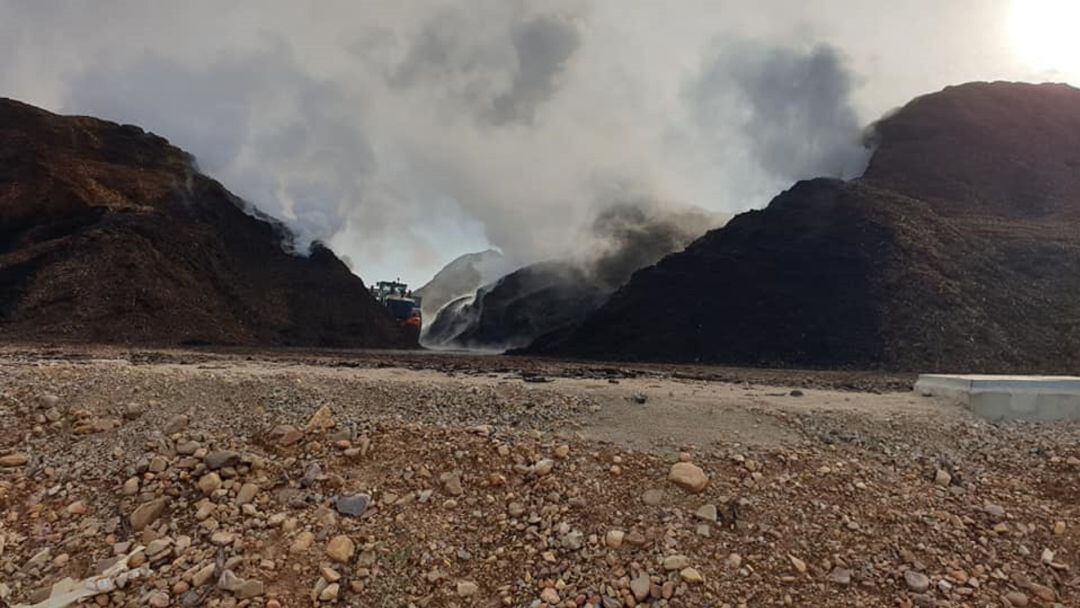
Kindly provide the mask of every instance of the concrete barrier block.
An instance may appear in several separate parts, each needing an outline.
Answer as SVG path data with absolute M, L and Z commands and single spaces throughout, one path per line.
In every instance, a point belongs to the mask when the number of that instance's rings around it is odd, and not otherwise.
M 1021 420 L 1043 422 L 1066 420 L 1080 420 L 1080 377 L 1056 376 L 1013 376 L 924 374 L 920 376 L 914 390 L 921 395 L 946 399 L 961 403 L 978 416 L 990 420 Z

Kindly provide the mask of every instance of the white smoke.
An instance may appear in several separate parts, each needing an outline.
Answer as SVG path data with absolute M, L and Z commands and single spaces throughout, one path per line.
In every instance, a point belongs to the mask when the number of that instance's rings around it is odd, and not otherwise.
M 772 8 L 769 19 L 737 2 L 683 2 L 674 7 L 598 0 L 418 0 L 410 2 L 220 2 L 149 3 L 121 0 L 86 3 L 0 1 L 0 93 L 67 113 L 90 114 L 146 127 L 195 154 L 201 167 L 235 193 L 295 228 L 301 242 L 320 238 L 351 259 L 368 281 L 401 275 L 417 285 L 457 254 L 494 245 L 518 265 L 563 256 L 613 197 L 612 191 L 632 191 L 637 198 L 730 213 L 762 205 L 795 179 L 821 174 L 853 176 L 866 156 L 857 146 L 859 125 L 876 116 L 856 114 L 854 100 L 866 80 L 853 76 L 845 52 L 828 42 L 836 36 L 874 50 L 877 42 L 859 30 L 834 36 L 836 28 L 807 26 L 809 16 L 863 14 L 859 4 L 806 6 L 802 1 L 762 0 Z M 891 107 L 926 89 L 917 88 L 878 106 Z

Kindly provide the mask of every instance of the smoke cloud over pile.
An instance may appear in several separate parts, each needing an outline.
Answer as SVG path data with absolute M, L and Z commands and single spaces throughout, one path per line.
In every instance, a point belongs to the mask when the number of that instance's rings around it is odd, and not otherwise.
M 734 126 L 747 142 L 751 161 L 770 174 L 794 180 L 822 177 L 850 178 L 859 176 L 865 169 L 869 154 L 854 135 L 859 132 L 860 123 L 851 101 L 854 86 L 853 79 L 837 49 L 823 44 L 804 51 L 780 47 L 764 47 L 759 44 L 743 42 L 726 45 L 707 66 L 691 90 L 695 115 L 705 133 L 716 134 Z
M 858 3 L 765 0 L 767 6 L 689 0 L 676 8 L 601 0 L 419 0 L 415 2 L 234 2 L 145 3 L 120 0 L 85 3 L 0 1 L 0 93 L 61 112 L 89 114 L 144 126 L 195 154 L 200 168 L 261 209 L 288 222 L 304 240 L 324 239 L 368 281 L 400 276 L 417 286 L 456 255 L 495 246 L 517 265 L 580 254 L 581 236 L 621 192 L 633 192 L 635 200 L 662 201 L 728 213 L 761 206 L 795 179 L 817 175 L 856 176 L 866 160 L 858 127 L 912 95 L 963 78 L 950 72 L 929 76 L 916 58 L 906 73 L 896 65 L 881 67 L 876 53 L 894 27 L 874 32 L 881 16 Z M 971 7 L 916 2 L 894 10 L 897 20 L 935 10 L 933 24 L 973 20 Z M 995 66 L 993 53 L 956 46 L 949 70 L 975 65 L 964 53 Z M 942 56 L 931 31 L 924 39 L 908 31 L 903 41 L 923 40 L 919 47 L 893 57 Z M 888 67 L 890 80 L 870 78 Z
M 426 328 L 421 339 L 425 346 L 436 348 L 465 348 L 497 351 L 526 346 L 538 338 L 560 333 L 577 325 L 599 306 L 637 270 L 655 263 L 668 254 L 682 249 L 709 229 L 722 225 L 728 218 L 696 209 L 672 208 L 649 201 L 632 201 L 609 204 L 578 237 L 577 255 L 530 264 L 480 288 L 476 293 L 449 302 Z
M 681 250 L 708 230 L 722 225 L 728 217 L 703 212 L 697 209 L 684 209 L 674 210 L 639 204 L 619 203 L 605 209 L 594 221 L 591 228 L 591 251 L 577 261 L 594 285 L 606 290 L 613 290 L 623 285 L 636 270 L 653 264 L 667 254 Z
M 558 89 L 557 80 L 580 45 L 578 26 L 566 17 L 558 14 L 506 15 L 505 31 L 497 32 L 490 39 L 478 34 L 485 30 L 484 13 L 447 8 L 426 23 L 410 45 L 404 59 L 389 71 L 389 83 L 396 88 L 435 86 L 442 89 L 441 94 L 470 108 L 478 121 L 496 126 L 514 123 L 532 124 L 538 107 L 555 95 Z

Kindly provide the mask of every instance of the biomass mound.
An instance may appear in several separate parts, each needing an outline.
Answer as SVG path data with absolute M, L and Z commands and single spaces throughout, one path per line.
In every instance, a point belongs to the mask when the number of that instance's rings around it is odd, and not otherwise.
M 571 334 L 541 337 L 531 351 L 590 358 L 683 361 L 769 366 L 850 367 L 981 372 L 1078 372 L 1080 363 L 1080 90 L 1062 84 L 972 83 L 916 99 L 874 126 L 875 153 L 863 178 L 850 182 L 821 179 L 801 182 L 772 201 L 766 209 L 743 214 L 678 253 L 641 272 Z
M 411 344 L 363 285 L 331 251 L 315 243 L 307 257 L 286 250 L 296 246 L 288 229 L 229 193 L 221 184 L 197 172 L 191 156 L 141 128 L 84 117 L 61 117 L 12 100 L 0 99 L 0 337 L 10 340 L 177 344 L 307 345 L 362 347 L 407 347 Z
M 710 227 L 723 223 L 728 218 L 709 214 L 695 209 L 671 210 L 626 202 L 607 208 L 595 218 L 588 232 L 581 240 L 587 244 L 580 254 L 563 259 L 546 261 L 526 266 L 478 289 L 474 295 L 456 299 L 444 306 L 424 334 L 424 346 L 445 346 L 485 350 L 499 350 L 527 346 L 538 337 L 553 332 L 567 333 L 599 306 L 638 269 L 654 263 L 665 255 L 683 248 Z
M 444 267 L 429 281 L 412 293 L 422 299 L 422 313 L 425 318 L 432 318 L 448 303 L 462 296 L 474 294 L 477 289 L 498 279 L 508 271 L 508 260 L 497 250 L 489 249 L 484 251 L 466 254 L 456 258 Z
M 426 346 L 454 346 L 480 350 L 513 348 L 527 345 L 536 337 L 577 321 L 603 303 L 610 290 L 594 285 L 585 271 L 573 264 L 561 261 L 549 261 L 524 267 L 479 290 L 476 295 L 456 299 L 442 309 L 423 337 Z

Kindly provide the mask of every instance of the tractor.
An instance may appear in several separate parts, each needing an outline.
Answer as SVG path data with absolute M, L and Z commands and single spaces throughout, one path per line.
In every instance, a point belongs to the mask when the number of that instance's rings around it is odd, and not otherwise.
M 422 326 L 421 297 L 413 295 L 406 284 L 398 281 L 381 281 L 370 288 L 373 297 L 385 307 L 403 329 L 414 331 L 418 334 Z

